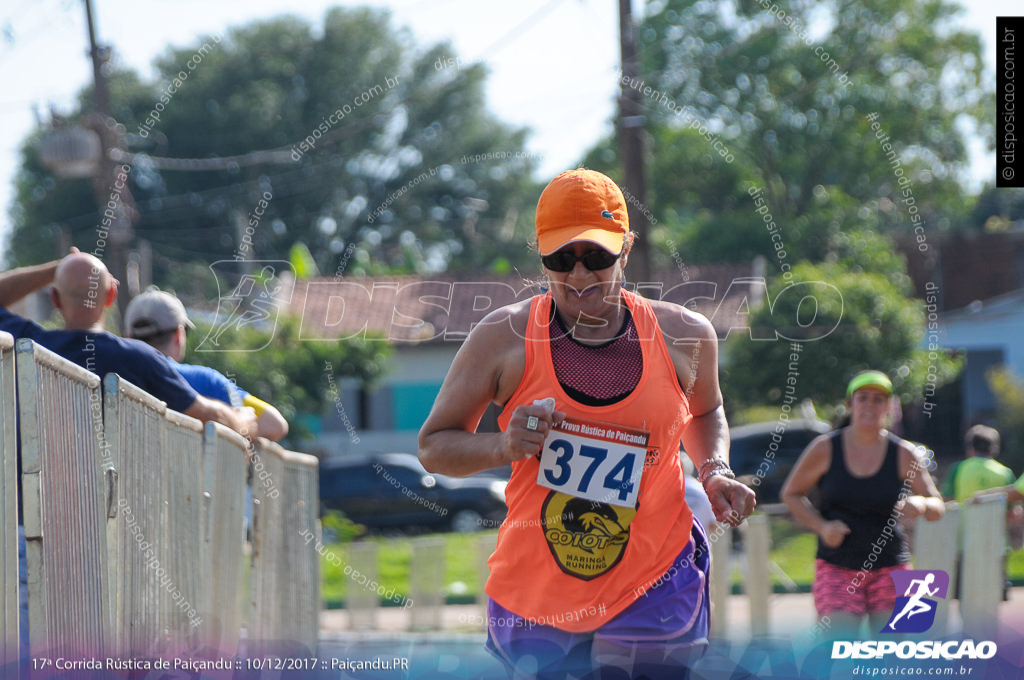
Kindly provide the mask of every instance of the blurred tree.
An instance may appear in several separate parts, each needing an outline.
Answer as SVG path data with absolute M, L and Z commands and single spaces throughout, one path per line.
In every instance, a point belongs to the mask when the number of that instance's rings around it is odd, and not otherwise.
M 892 377 L 897 394 L 905 404 L 922 396 L 929 372 L 937 376 L 936 384 L 944 384 L 955 376 L 961 366 L 944 353 L 938 353 L 933 361 L 920 343 L 925 331 L 925 318 L 919 301 L 908 299 L 909 280 L 903 275 L 889 275 L 891 251 L 881 250 L 887 240 L 867 232 L 842 239 L 830 263 L 821 265 L 805 263 L 793 266 L 791 279 L 777 281 L 768 289 L 769 302 L 750 313 L 750 332 L 737 334 L 726 342 L 722 389 L 734 408 L 781 403 L 790 377 L 795 379 L 789 402 L 810 399 L 828 411 L 844 399 L 847 382 L 857 371 L 870 368 L 884 371 Z M 791 366 L 792 340 L 800 343 L 799 359 Z M 851 258 L 854 248 L 867 257 Z
M 906 236 L 918 225 L 928 234 L 963 226 L 969 203 L 961 186 L 966 159 L 962 128 L 972 122 L 982 137 L 993 137 L 989 113 L 994 94 L 983 86 L 980 36 L 963 31 L 955 22 L 960 6 L 944 0 L 873 0 L 851 3 L 840 0 L 730 0 L 658 0 L 647 5 L 647 15 L 638 30 L 643 76 L 621 85 L 642 92 L 652 153 L 649 202 L 660 227 L 651 234 L 655 243 L 669 237 L 682 246 L 685 257 L 698 261 L 743 261 L 770 248 L 761 215 L 756 214 L 747 192 L 760 188 L 773 220 L 785 233 L 790 257 L 820 261 L 834 235 L 859 225 Z M 618 173 L 617 149 L 608 139 L 587 155 L 586 162 Z
M 996 424 L 1001 436 L 1001 451 L 999 461 L 1012 469 L 1016 475 L 1024 474 L 1024 382 L 1007 367 L 989 369 L 985 378 L 996 399 Z
M 320 30 L 290 16 L 239 27 L 225 36 L 200 37 L 193 46 L 171 50 L 156 62 L 157 81 L 145 84 L 132 72 L 115 73 L 110 84 L 114 115 L 125 127 L 123 146 L 136 153 L 130 185 L 141 214 L 135 233 L 153 244 L 157 280 L 187 286 L 188 276 L 174 281 L 180 263 L 233 258 L 248 232 L 253 244 L 242 257 L 286 260 L 291 246 L 300 240 L 310 249 L 321 272 L 437 271 L 447 268 L 486 268 L 495 262 L 533 262 L 524 246 L 533 230 L 527 221 L 539 190 L 529 179 L 534 162 L 522 150 L 526 131 L 505 126 L 487 112 L 484 101 L 485 67 L 461 63 L 446 44 L 419 49 L 406 31 L 393 28 L 387 12 L 362 8 L 329 10 Z M 57 180 L 38 162 L 37 133 L 25 142 L 8 265 L 36 262 L 52 257 L 57 228 L 67 229 L 73 242 L 91 251 L 100 217 L 85 180 Z M 287 163 L 250 165 L 234 163 L 212 171 L 190 172 L 163 169 L 152 157 L 195 158 L 227 157 L 265 149 L 283 150 Z M 86 88 L 71 122 L 91 107 L 92 91 Z M 39 240 L 40 228 L 53 237 Z
M 331 399 L 337 398 L 337 389 L 331 389 L 331 380 L 336 385 L 342 376 L 358 378 L 370 386 L 383 375 L 387 359 L 392 351 L 385 341 L 339 340 L 302 340 L 299 336 L 299 318 L 280 317 L 272 333 L 249 327 L 229 327 L 219 339 L 220 345 L 232 348 L 227 351 L 196 351 L 197 344 L 210 333 L 211 327 L 201 323 L 188 336 L 186 361 L 212 367 L 222 372 L 247 392 L 273 403 L 291 424 L 291 438 L 300 440 L 311 436 L 297 416 L 320 415 L 336 407 Z
M 979 195 L 973 209 L 971 217 L 971 223 L 978 226 L 984 226 L 987 231 L 1006 231 L 1014 228 L 1014 223 L 1024 220 L 1024 190 L 1013 188 L 998 188 L 993 185 L 989 185 L 984 188 Z
M 989 114 L 993 93 L 983 86 L 981 39 L 956 25 L 958 6 L 945 0 L 868 0 L 854 4 L 839 0 L 655 0 L 637 31 L 643 63 L 640 79 L 619 82 L 642 93 L 651 152 L 648 202 L 657 224 L 646 237 L 687 261 L 748 262 L 758 254 L 767 257 L 768 304 L 749 311 L 749 328 L 732 329 L 724 351 L 723 390 L 732 407 L 781 403 L 789 365 L 789 338 L 803 341 L 797 395 L 827 406 L 841 402 L 847 379 L 860 368 L 873 367 L 891 372 L 905 401 L 922 396 L 929 355 L 918 347 L 925 327 L 921 304 L 912 298 L 905 265 L 889 236 L 921 238 L 965 225 L 970 204 L 961 185 L 966 158 L 962 129 L 971 122 L 982 136 L 991 136 Z M 620 176 L 617 147 L 606 139 L 587 154 L 584 163 Z M 955 374 L 957 364 L 943 354 L 934 363 L 939 386 Z

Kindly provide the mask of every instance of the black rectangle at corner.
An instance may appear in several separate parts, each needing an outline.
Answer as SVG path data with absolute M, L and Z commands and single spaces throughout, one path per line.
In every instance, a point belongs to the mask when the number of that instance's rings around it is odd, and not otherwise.
M 1001 17 L 996 17 L 996 171 L 996 187 L 1024 188 L 1024 89 L 1024 59 L 1024 17 Z

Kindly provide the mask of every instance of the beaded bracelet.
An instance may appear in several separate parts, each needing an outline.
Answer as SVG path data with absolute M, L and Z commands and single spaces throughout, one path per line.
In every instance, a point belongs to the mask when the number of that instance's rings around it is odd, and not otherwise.
M 709 478 L 716 475 L 720 475 L 731 479 L 735 479 L 735 474 L 732 470 L 727 462 L 720 458 L 710 458 L 703 463 L 700 467 L 698 475 L 698 480 L 701 484 L 705 484 Z M 707 469 L 711 466 L 710 470 Z

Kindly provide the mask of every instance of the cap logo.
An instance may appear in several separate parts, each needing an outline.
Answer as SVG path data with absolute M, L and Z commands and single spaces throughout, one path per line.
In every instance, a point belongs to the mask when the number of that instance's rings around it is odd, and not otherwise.
M 605 218 L 610 219 L 614 219 L 614 215 L 611 212 L 607 210 L 603 210 L 601 214 L 602 217 Z

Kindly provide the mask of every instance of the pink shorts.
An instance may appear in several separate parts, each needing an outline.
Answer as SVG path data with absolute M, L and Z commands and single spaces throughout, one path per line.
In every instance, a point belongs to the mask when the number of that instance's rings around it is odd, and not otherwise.
M 814 603 L 819 617 L 836 612 L 844 612 L 860 616 L 880 611 L 891 611 L 895 605 L 897 595 L 891 573 L 895 571 L 909 569 L 911 564 L 904 564 L 870 570 L 857 570 L 845 568 L 817 559 L 815 576 L 812 588 Z

